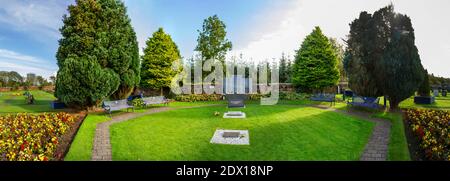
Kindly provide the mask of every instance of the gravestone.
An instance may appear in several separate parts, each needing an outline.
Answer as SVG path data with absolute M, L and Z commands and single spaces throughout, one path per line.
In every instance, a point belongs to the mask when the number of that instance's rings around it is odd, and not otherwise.
M 247 99 L 247 95 L 243 94 L 226 94 L 225 97 L 228 102 L 228 108 L 236 108 L 245 107 L 244 101 Z
M 442 95 L 443 97 L 447 97 L 447 90 L 442 90 Z
M 439 90 L 435 89 L 433 91 L 433 95 L 436 97 L 440 96 L 439 95 Z

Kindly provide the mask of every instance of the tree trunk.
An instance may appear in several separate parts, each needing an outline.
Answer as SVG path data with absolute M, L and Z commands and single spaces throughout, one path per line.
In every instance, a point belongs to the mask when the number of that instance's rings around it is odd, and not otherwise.
M 160 96 L 163 96 L 163 87 L 161 87 L 160 90 Z
M 115 91 L 110 97 L 114 99 L 115 100 L 125 99 L 133 92 L 134 88 L 135 87 L 129 87 L 120 85 L 118 89 L 118 90 Z
M 390 111 L 394 111 L 398 110 L 398 108 L 399 102 L 397 100 L 389 99 L 390 107 Z

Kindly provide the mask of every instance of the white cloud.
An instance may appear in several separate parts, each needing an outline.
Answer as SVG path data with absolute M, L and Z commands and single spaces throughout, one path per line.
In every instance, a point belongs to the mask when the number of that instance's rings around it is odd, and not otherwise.
M 284 2 L 275 9 L 274 8 L 263 10 L 269 12 L 266 14 L 262 14 L 256 17 L 259 21 L 255 22 L 250 29 L 246 29 L 251 39 L 247 42 L 240 42 L 237 40 L 237 46 L 229 55 L 234 56 L 239 55 L 241 52 L 246 60 L 251 59 L 254 61 L 260 61 L 267 60 L 272 61 L 272 59 L 281 57 L 281 53 L 284 52 L 288 55 L 293 55 L 293 54 L 306 34 L 305 28 L 302 24 L 301 12 L 302 5 L 301 1 L 291 1 L 289 2 Z
M 44 35 L 54 38 L 58 38 L 60 36 L 58 28 L 62 26 L 62 17 L 66 12 L 66 7 L 69 2 L 67 1 L 52 0 L 48 1 L 39 1 L 17 0 L 13 1 L 9 0 L 0 0 L 0 22 L 8 25 L 19 31 Z
M 446 0 L 438 0 L 430 2 L 426 1 L 394 0 L 360 1 L 362 0 L 293 0 L 291 1 L 275 1 L 271 9 L 263 9 L 259 14 L 255 16 L 253 24 L 248 27 L 239 27 L 241 28 L 239 37 L 234 37 L 233 46 L 233 51 L 229 53 L 229 56 L 236 55 L 243 53 L 244 57 L 252 57 L 256 61 L 281 57 L 281 53 L 284 52 L 292 56 L 295 50 L 299 48 L 304 38 L 312 31 L 315 26 L 320 26 L 325 36 L 337 38 L 342 43 L 342 39 L 345 39 L 349 31 L 349 25 L 354 19 L 358 18 L 360 12 L 365 11 L 372 13 L 380 8 L 384 7 L 392 2 L 396 11 L 407 15 L 411 18 L 415 32 L 416 42 L 424 67 L 436 75 L 450 77 L 450 48 L 448 44 L 450 41 L 450 25 L 442 22 L 448 22 L 448 13 L 447 9 L 450 8 L 450 1 Z
M 18 53 L 10 50 L 0 49 L 0 70 L 5 71 L 16 71 L 24 76 L 28 73 L 36 73 L 37 75 L 41 75 L 45 77 L 49 77 L 49 76 L 53 75 L 56 69 L 56 65 L 53 66 L 49 65 L 48 61 L 43 60 L 36 57 L 31 56 Z

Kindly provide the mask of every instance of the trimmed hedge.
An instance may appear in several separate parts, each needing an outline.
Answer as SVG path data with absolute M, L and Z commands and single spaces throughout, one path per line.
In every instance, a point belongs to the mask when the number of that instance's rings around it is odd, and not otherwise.
M 217 101 L 224 100 L 223 95 L 217 94 L 209 94 L 211 95 L 205 94 L 190 94 L 188 95 L 175 95 L 174 98 L 175 101 L 186 102 L 208 101 Z M 280 100 L 302 100 L 307 99 L 311 96 L 307 94 L 294 93 L 288 92 L 280 92 L 279 96 Z M 249 94 L 248 100 L 259 100 L 263 97 L 268 97 L 271 95 L 269 94 Z
M 215 94 L 190 94 L 188 95 L 177 95 L 173 98 L 177 101 L 184 102 L 189 102 L 206 101 L 218 101 L 223 100 L 223 95 Z

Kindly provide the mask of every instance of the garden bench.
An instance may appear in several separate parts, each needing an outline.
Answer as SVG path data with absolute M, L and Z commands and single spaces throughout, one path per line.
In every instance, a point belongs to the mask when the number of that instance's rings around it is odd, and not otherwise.
M 234 108 L 245 107 L 244 101 L 247 99 L 247 95 L 243 94 L 226 94 L 225 97 L 228 102 L 228 108 Z
M 123 109 L 127 109 L 128 112 L 128 109 L 133 109 L 134 112 L 134 108 L 133 106 L 128 104 L 128 100 L 126 99 L 122 99 L 124 100 L 107 101 L 104 101 L 102 106 L 104 110 L 110 114 L 111 116 L 112 111 L 122 110 Z
M 163 96 L 155 96 L 153 97 L 148 97 L 142 98 L 142 100 L 145 106 L 153 105 L 154 104 L 163 104 L 167 106 L 169 102 L 168 99 L 167 99 Z
M 347 106 L 351 106 L 364 107 L 373 109 L 377 109 L 380 108 L 379 102 L 380 98 L 378 97 L 376 98 L 372 97 L 354 96 L 353 96 L 351 100 L 347 102 Z
M 331 105 L 329 106 L 333 106 L 333 102 L 335 106 L 336 97 L 335 99 L 335 94 L 330 94 L 318 93 L 320 94 L 315 94 L 310 97 L 310 100 L 313 101 L 326 102 L 330 102 Z

